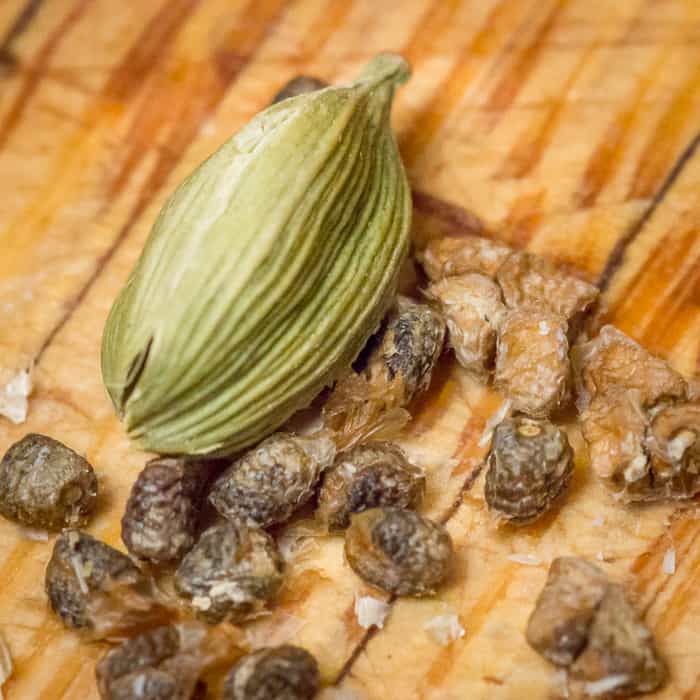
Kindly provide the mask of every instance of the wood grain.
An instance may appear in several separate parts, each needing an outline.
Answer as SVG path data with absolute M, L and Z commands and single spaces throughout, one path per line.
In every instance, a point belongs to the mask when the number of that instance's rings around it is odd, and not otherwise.
M 394 121 L 414 192 L 416 245 L 433 236 L 479 231 L 543 253 L 602 282 L 612 321 L 692 377 L 700 363 L 700 156 L 695 149 L 700 121 L 700 5 L 686 0 L 478 0 L 397 0 L 381 8 L 371 0 L 331 3 L 319 0 L 144 0 L 134 4 L 104 0 L 7 1 L 0 4 L 0 56 L 0 104 L 0 369 L 11 370 L 36 361 L 36 386 L 27 423 L 18 427 L 0 419 L 0 451 L 30 430 L 49 433 L 86 454 L 99 472 L 103 502 L 89 530 L 119 547 L 119 520 L 128 491 L 145 458 L 126 439 L 103 392 L 99 371 L 99 341 L 106 313 L 140 251 L 156 212 L 177 182 L 262 106 L 289 77 L 305 71 L 333 81 L 347 79 L 377 50 L 401 50 L 413 64 L 414 78 L 398 95 Z M 459 551 L 453 579 L 434 601 L 396 601 L 384 629 L 370 636 L 354 621 L 354 596 L 370 592 L 344 565 L 340 538 L 315 540 L 314 569 L 294 569 L 271 618 L 256 625 L 257 640 L 299 642 L 318 656 L 325 681 L 360 690 L 366 698 L 557 698 L 555 673 L 524 644 L 522 629 L 552 557 L 566 552 L 606 558 L 606 569 L 633 589 L 671 665 L 672 683 L 658 698 L 700 698 L 700 651 L 696 630 L 700 620 L 700 528 L 693 509 L 626 509 L 614 504 L 587 471 L 584 452 L 574 429 L 578 458 L 575 486 L 558 514 L 519 532 L 495 527 L 484 510 L 479 437 L 501 398 L 472 382 L 446 357 L 427 396 L 417 401 L 403 445 L 428 473 L 427 513 L 446 522 Z M 0 526 L 0 626 L 11 647 L 17 670 L 5 688 L 9 698 L 95 698 L 92 664 L 104 647 L 82 644 L 48 615 L 41 585 L 50 545 L 25 540 L 14 526 L 3 521 Z M 458 612 L 466 636 L 444 649 L 422 630 L 426 620 L 447 610 Z M 662 555 L 673 545 L 678 565 L 673 577 L 661 573 Z M 541 563 L 527 567 L 507 557 L 527 552 Z

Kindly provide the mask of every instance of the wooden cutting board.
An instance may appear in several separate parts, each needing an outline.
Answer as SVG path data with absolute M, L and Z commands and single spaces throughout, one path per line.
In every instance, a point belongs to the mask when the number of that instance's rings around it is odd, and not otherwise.
M 112 300 L 127 277 L 159 208 L 177 182 L 270 99 L 283 82 L 303 71 L 334 81 L 348 79 L 374 52 L 400 50 L 414 66 L 414 78 L 398 95 L 394 122 L 414 192 L 416 238 L 481 231 L 576 267 L 603 289 L 611 320 L 688 376 L 697 374 L 700 344 L 700 153 L 696 151 L 700 121 L 700 4 L 695 0 L 243 0 L 1 0 L 0 5 L 0 368 L 11 371 L 35 362 L 35 386 L 27 422 L 17 427 L 0 418 L 0 452 L 30 430 L 50 434 L 85 454 L 99 473 L 102 495 L 90 532 L 120 547 L 119 521 L 129 488 L 147 457 L 129 445 L 101 386 L 98 354 L 101 331 Z M 292 567 L 289 584 L 270 617 L 254 629 L 257 642 L 297 642 L 317 654 L 325 680 L 371 700 L 541 699 L 562 697 L 556 673 L 524 643 L 523 628 L 553 556 L 573 553 L 600 560 L 612 576 L 628 585 L 671 666 L 671 682 L 658 698 L 700 699 L 700 522 L 694 507 L 622 508 L 591 477 L 575 430 L 578 464 L 573 487 L 561 510 L 537 525 L 517 530 L 496 528 L 484 510 L 479 439 L 500 398 L 473 384 L 445 357 L 428 394 L 418 402 L 403 444 L 430 475 L 425 513 L 445 521 L 458 549 L 454 576 L 437 599 L 396 601 L 382 630 L 369 635 L 357 624 L 353 610 L 354 595 L 371 593 L 343 563 L 341 538 L 313 541 L 312 568 Z M 47 613 L 42 576 L 52 543 L 31 541 L 4 520 L 0 524 L 0 627 L 14 657 L 15 671 L 4 692 L 9 700 L 96 698 L 92 666 L 105 647 L 80 643 Z M 439 645 L 423 629 L 429 618 L 456 612 L 466 635 L 448 646 Z M 669 550 L 675 551 L 675 574 L 664 573 L 662 561 Z

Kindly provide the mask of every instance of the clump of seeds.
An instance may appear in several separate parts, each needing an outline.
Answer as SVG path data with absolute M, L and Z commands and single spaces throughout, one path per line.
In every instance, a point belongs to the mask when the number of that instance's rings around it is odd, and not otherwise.
M 691 497 L 700 491 L 700 405 L 685 379 L 660 358 L 656 358 L 613 326 L 605 326 L 596 338 L 575 348 L 574 356 L 579 392 L 578 406 L 583 435 L 588 445 L 593 470 L 620 500 L 626 502 Z
M 664 684 L 669 673 L 657 650 L 651 633 L 626 598 L 622 587 L 611 582 L 599 568 L 582 559 L 570 557 L 553 560 L 546 584 L 538 599 L 528 622 L 526 637 L 531 646 L 551 662 L 568 669 L 570 679 L 586 688 L 605 687 L 612 697 L 622 697 L 656 690 Z
M 418 257 L 432 282 L 426 294 L 446 316 L 450 343 L 460 364 L 482 381 L 493 375 L 496 387 L 511 401 L 514 409 L 535 417 L 548 417 L 567 405 L 571 395 L 571 370 L 569 356 L 569 339 L 574 336 L 584 315 L 597 303 L 598 291 L 594 286 L 565 273 L 541 257 L 525 252 L 520 252 L 483 238 L 469 236 L 457 239 L 444 238 L 431 241 Z

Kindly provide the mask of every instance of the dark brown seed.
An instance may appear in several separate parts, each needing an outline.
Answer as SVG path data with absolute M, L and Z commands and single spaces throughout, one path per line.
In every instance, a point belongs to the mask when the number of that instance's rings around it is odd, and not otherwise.
M 599 568 L 583 559 L 572 557 L 561 557 L 552 560 L 546 584 L 539 596 L 528 622 L 526 637 L 529 644 L 552 663 L 563 666 L 569 666 L 581 652 L 587 643 L 590 627 L 596 610 L 607 590 L 609 584 L 606 576 Z
M 175 588 L 180 596 L 190 599 L 199 617 L 207 622 L 215 623 L 225 619 L 234 622 L 238 622 L 258 611 L 276 594 L 282 584 L 283 562 L 273 539 L 263 531 L 238 524 L 227 523 L 214 526 L 204 532 L 199 540 L 182 561 L 175 575 Z
M 31 527 L 59 530 L 68 526 L 84 526 L 94 508 L 98 489 L 97 480 L 92 466 L 78 454 L 58 441 L 44 435 L 29 434 L 11 446 L 0 463 L 0 513 L 7 518 Z
M 103 700 L 140 700 L 146 699 L 191 700 L 204 698 L 205 687 L 200 678 L 206 670 L 241 654 L 231 636 L 195 622 L 187 622 L 174 625 L 161 626 L 127 640 L 107 653 L 96 666 L 97 687 Z
M 176 627 L 168 625 L 159 627 L 127 640 L 120 646 L 108 652 L 96 666 L 96 675 L 100 695 L 104 698 L 110 697 L 109 688 L 115 681 L 135 672 L 152 667 L 156 667 L 165 660 L 177 654 L 180 648 L 180 636 Z
M 573 472 L 573 453 L 565 432 L 546 420 L 539 420 L 519 416 L 502 421 L 496 428 L 488 461 L 489 467 L 485 481 L 485 498 L 490 508 L 500 516 L 516 524 L 531 522 L 545 513 L 568 486 Z
M 372 508 L 383 506 L 413 509 L 420 505 L 425 489 L 425 478 L 422 470 L 410 463 L 402 450 L 396 445 L 386 442 L 375 442 L 360 445 L 340 455 L 333 468 L 325 473 L 319 497 L 316 516 L 332 530 L 343 530 L 349 526 L 351 515 Z
M 589 630 L 587 645 L 570 668 L 571 677 L 589 684 L 611 679 L 617 679 L 611 694 L 617 697 L 652 692 L 661 687 L 667 680 L 668 671 L 656 648 L 652 634 L 626 599 L 622 587 L 610 584 L 596 612 Z
M 311 700 L 318 692 L 320 680 L 318 665 L 313 656 L 304 649 L 289 645 L 262 649 L 242 658 L 231 671 L 227 677 L 223 696 L 224 700 Z
M 162 458 L 148 463 L 133 485 L 122 520 L 122 540 L 131 554 L 137 558 L 159 564 L 180 560 L 194 543 L 207 477 L 207 463 L 170 458 Z
M 328 83 L 315 77 L 301 75 L 292 79 L 279 90 L 274 97 L 271 104 L 275 104 L 292 97 L 322 89 L 328 86 Z
M 432 595 L 447 576 L 453 551 L 452 542 L 444 527 L 423 517 L 412 511 L 393 508 L 375 508 L 352 516 L 351 523 L 346 533 L 345 552 L 347 560 L 356 573 L 368 582 L 388 592 L 398 595 L 425 596 Z
M 106 700 L 188 700 L 191 696 L 184 695 L 179 691 L 177 679 L 169 672 L 148 668 L 127 674 L 111 683 L 108 693 L 100 695 Z
M 83 532 L 76 530 L 65 530 L 56 540 L 52 556 L 47 566 L 45 577 L 45 587 L 50 605 L 66 626 L 86 631 L 92 638 L 118 638 L 135 630 L 147 628 L 162 621 L 169 612 L 154 599 L 154 589 L 152 583 L 134 564 L 126 555 Z
M 296 510 L 311 498 L 323 470 L 332 464 L 335 456 L 335 444 L 330 438 L 321 436 L 306 438 L 280 433 L 270 437 L 231 465 L 216 481 L 209 496 L 209 500 L 219 513 L 233 522 L 239 522 L 253 526 L 265 527 L 288 520 Z

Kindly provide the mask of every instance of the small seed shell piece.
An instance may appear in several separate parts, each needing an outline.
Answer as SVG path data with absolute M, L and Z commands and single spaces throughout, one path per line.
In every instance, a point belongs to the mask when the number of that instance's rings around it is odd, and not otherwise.
M 395 508 L 375 508 L 353 515 L 350 526 L 346 532 L 345 553 L 348 562 L 355 572 L 367 582 L 390 593 L 398 595 L 423 596 L 433 595 L 448 575 L 453 548 L 449 535 L 443 526 L 427 519 L 412 511 Z
M 97 478 L 92 467 L 86 460 L 71 449 L 50 437 L 38 434 L 28 434 L 9 449 L 0 463 L 0 515 L 30 527 L 57 531 L 65 527 L 79 527 L 86 524 L 95 506 L 98 488 Z
M 460 276 L 445 278 L 429 286 L 426 292 L 427 297 L 438 305 L 446 319 L 449 345 L 454 351 L 460 365 L 478 377 L 487 378 L 493 368 L 499 331 L 507 312 L 499 286 L 491 278 L 479 273 L 468 273 Z
M 498 268 L 497 279 L 509 308 L 516 308 L 548 311 L 562 317 L 568 321 L 572 321 L 591 307 L 598 298 L 599 290 L 594 286 L 560 270 L 544 257 L 525 251 L 516 251 Z
M 272 436 L 234 462 L 215 482 L 209 495 L 209 501 L 219 513 L 229 520 L 253 526 L 266 527 L 287 521 L 295 511 L 312 497 L 322 472 L 333 463 L 335 456 L 335 443 L 326 436 L 301 437 L 280 433 Z
M 518 416 L 503 421 L 496 428 L 488 461 L 489 467 L 485 481 L 485 497 L 488 505 L 496 514 L 515 524 L 523 524 L 531 522 L 545 513 L 569 485 L 573 471 L 573 452 L 565 432 L 548 421 Z
M 278 647 L 264 648 L 243 657 L 232 669 L 226 679 L 223 696 L 223 700 L 310 700 L 316 696 L 320 685 L 320 677 L 318 665 L 315 659 L 307 650 L 291 645 L 284 645 Z
M 325 473 L 319 494 L 316 515 L 332 531 L 343 530 L 349 526 L 351 515 L 368 509 L 383 506 L 414 509 L 420 504 L 425 490 L 425 477 L 422 470 L 409 462 L 403 450 L 393 443 L 385 442 L 374 442 L 360 445 L 341 454 L 333 467 Z
M 466 273 L 474 272 L 494 277 L 501 266 L 514 252 L 512 248 L 493 240 L 477 236 L 451 237 L 447 236 L 431 240 L 423 251 L 418 252 L 417 256 L 430 280 L 438 281 L 446 277 L 462 275 Z
M 225 523 L 208 528 L 182 561 L 175 574 L 175 589 L 179 595 L 190 600 L 199 618 L 206 622 L 215 623 L 225 620 L 239 622 L 260 610 L 278 591 L 282 583 L 283 561 L 272 538 L 262 530 L 232 523 Z
M 495 385 L 512 403 L 514 410 L 536 417 L 546 417 L 562 407 L 570 397 L 571 370 L 568 353 L 567 324 L 564 318 L 551 312 L 534 310 L 517 310 L 509 312 L 503 324 L 499 338 L 496 362 Z

